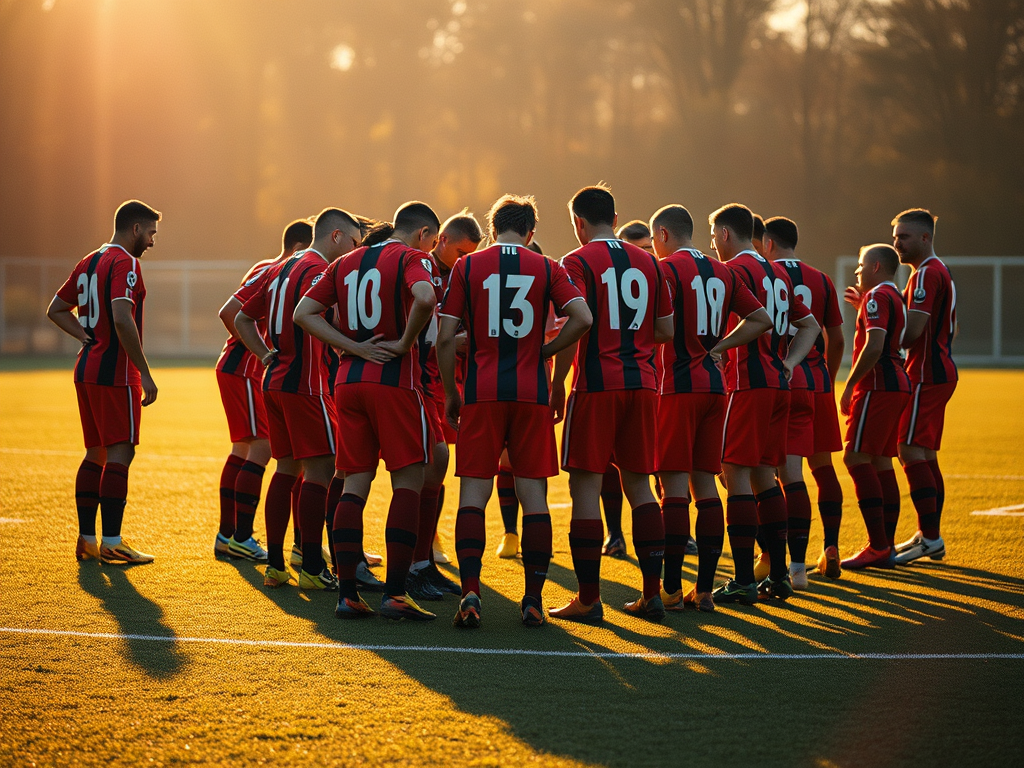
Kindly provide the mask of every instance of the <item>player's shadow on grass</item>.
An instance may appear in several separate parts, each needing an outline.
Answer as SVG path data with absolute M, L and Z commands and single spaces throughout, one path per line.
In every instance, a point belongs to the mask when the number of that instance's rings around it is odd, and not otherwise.
M 78 577 L 80 588 L 100 601 L 101 607 L 113 617 L 118 625 L 119 633 L 127 636 L 124 641 L 126 660 L 157 680 L 169 678 L 184 670 L 188 660 L 181 651 L 177 642 L 153 642 L 142 637 L 175 637 L 175 632 L 164 620 L 164 610 L 156 603 L 140 594 L 131 582 L 131 566 L 101 567 L 93 562 L 79 566 Z

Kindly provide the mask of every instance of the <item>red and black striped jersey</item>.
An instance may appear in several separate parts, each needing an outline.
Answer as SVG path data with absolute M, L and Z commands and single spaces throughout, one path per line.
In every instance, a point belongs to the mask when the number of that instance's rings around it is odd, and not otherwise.
M 141 381 L 139 371 L 122 348 L 113 323 L 112 302 L 122 300 L 131 302 L 133 317 L 141 340 L 143 324 L 143 307 L 146 291 L 142 277 L 139 260 L 120 246 L 106 244 L 79 262 L 56 295 L 64 302 L 76 307 L 79 321 L 93 342 L 80 350 L 74 373 L 76 382 L 115 386 L 139 385 Z
M 420 389 L 426 394 L 432 397 L 442 396 L 439 372 L 436 355 L 437 321 L 437 310 L 427 325 L 422 331 L 418 339 L 418 351 L 420 371 Z M 431 283 L 434 287 L 439 308 L 444 293 L 443 282 L 434 254 L 429 254 Z
M 512 244 L 498 244 L 463 257 L 456 263 L 440 311 L 442 315 L 461 320 L 467 332 L 467 361 L 463 390 L 465 402 L 512 401 L 549 405 L 549 373 L 542 354 L 549 310 L 552 304 L 559 309 L 582 296 L 559 264 L 525 247 Z
M 924 332 L 907 349 L 906 369 L 913 383 L 935 384 L 952 382 L 958 380 L 958 372 L 951 353 L 953 339 L 956 333 L 956 291 L 954 283 L 946 265 L 934 255 L 923 261 L 913 272 L 904 291 L 904 297 L 908 310 L 926 313 L 929 317 Z
M 411 289 L 414 284 L 423 281 L 433 286 L 429 264 L 433 263 L 429 254 L 409 247 L 397 240 L 391 240 L 369 247 L 360 247 L 331 263 L 320 280 L 305 294 L 328 308 L 337 303 L 339 310 L 337 326 L 342 334 L 358 342 L 366 341 L 377 335 L 383 335 L 385 340 L 393 341 L 401 338 L 405 330 L 413 300 Z M 382 364 L 371 362 L 357 356 L 342 354 L 334 385 L 364 382 L 413 389 L 419 389 L 418 349 L 414 348 L 408 353 Z
M 839 327 L 843 323 L 839 300 L 832 280 L 824 273 L 796 259 L 787 259 L 774 262 L 786 270 L 793 287 L 793 292 L 809 310 L 822 329 Z M 817 392 L 832 392 L 832 380 L 825 356 L 825 337 L 820 332 L 811 350 L 801 364 L 795 368 L 790 383 L 791 389 L 804 389 Z M 791 327 L 790 334 L 795 334 L 795 328 Z
M 617 239 L 597 239 L 566 255 L 562 262 L 570 278 L 586 299 L 594 319 L 592 327 L 579 341 L 574 364 L 573 390 L 583 392 L 641 389 L 658 390 L 654 361 L 656 347 L 654 328 L 656 319 L 673 315 L 666 282 L 655 257 L 641 248 Z
M 315 249 L 307 249 L 265 268 L 254 287 L 252 295 L 244 304 L 241 311 L 254 320 L 266 320 L 266 338 L 269 347 L 278 349 L 277 357 L 267 366 L 263 376 L 263 389 L 316 396 L 329 393 L 324 343 L 306 332 L 292 322 L 296 305 L 326 266 L 326 259 Z
M 855 384 L 855 390 L 876 390 L 910 392 L 910 381 L 904 366 L 900 351 L 906 326 L 907 312 L 897 286 L 891 282 L 884 282 L 865 294 L 858 309 L 854 341 L 853 361 L 857 361 L 867 341 L 869 331 L 873 329 L 885 330 L 886 338 L 882 354 L 872 370 Z
M 671 254 L 660 263 L 667 281 L 675 316 L 675 334 L 671 343 L 663 344 L 660 365 L 662 373 L 660 394 L 691 393 L 725 393 L 722 373 L 708 354 L 725 335 L 728 316 L 734 315 L 741 320 L 762 306 L 735 273 L 717 259 L 711 259 L 695 249 L 684 249 Z
M 802 319 L 810 314 L 798 296 L 794 296 L 788 275 L 782 266 L 769 262 L 754 251 L 748 250 L 740 253 L 726 263 L 767 311 L 774 326 L 749 344 L 728 350 L 726 361 L 726 386 L 729 391 L 764 388 L 789 389 L 789 384 L 785 377 L 783 362 L 787 354 L 790 323 L 792 319 Z M 740 322 L 733 315 L 729 321 L 729 332 Z
M 233 375 L 243 376 L 255 380 L 260 378 L 263 366 L 238 338 L 230 335 L 224 345 L 216 366 L 217 371 Z M 248 270 L 239 287 L 232 296 L 242 305 L 256 292 L 260 276 L 265 268 L 274 263 L 275 259 L 268 259 L 257 263 Z M 261 334 L 265 335 L 265 322 L 261 320 L 258 324 Z

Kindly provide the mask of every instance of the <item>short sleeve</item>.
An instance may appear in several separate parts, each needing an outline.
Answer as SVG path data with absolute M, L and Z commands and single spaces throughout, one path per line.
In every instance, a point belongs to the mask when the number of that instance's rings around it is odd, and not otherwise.
M 137 290 L 141 291 L 141 274 L 137 260 L 130 256 L 125 255 L 116 258 L 111 267 L 111 279 L 109 291 L 109 300 L 127 300 L 135 303 Z
M 78 306 L 78 278 L 81 273 L 81 263 L 79 263 L 72 272 L 66 281 L 57 292 L 56 296 L 67 304 L 74 306 Z
M 409 258 L 405 261 L 403 276 L 405 284 L 409 289 L 418 282 L 427 282 L 433 289 L 434 285 L 432 277 L 432 263 L 428 254 L 418 251 L 409 251 Z
M 941 290 L 943 282 L 941 273 L 937 270 L 926 266 L 916 272 L 911 276 L 908 300 L 908 310 L 932 314 L 935 302 Z
M 887 330 L 890 318 L 891 302 L 873 290 L 866 296 L 866 300 L 862 302 L 859 311 L 864 326 L 867 330 L 876 329 Z
M 267 275 L 265 271 L 260 276 L 257 282 L 252 289 L 251 295 L 244 301 L 240 311 L 247 316 L 257 320 L 266 317 L 266 279 Z
M 763 309 L 762 305 L 752 293 L 743 281 L 738 279 L 734 272 L 732 276 L 733 287 L 732 300 L 730 307 L 730 311 L 741 318 L 746 318 L 752 313 L 759 309 Z
M 439 309 L 439 314 L 456 318 L 461 320 L 464 316 L 466 295 L 465 273 L 466 257 L 458 261 L 450 274 L 450 278 Z
M 331 307 L 338 302 L 336 276 L 341 257 L 326 267 L 324 271 L 311 276 L 308 288 L 304 292 L 304 297 L 309 298 L 326 307 Z
M 551 270 L 551 297 L 556 308 L 560 310 L 573 300 L 582 299 L 582 295 L 575 285 L 571 282 L 565 269 L 560 264 L 553 264 Z
M 674 315 L 674 310 L 671 293 L 669 287 L 669 283 L 660 265 L 656 263 L 656 268 L 658 284 L 657 289 L 657 311 L 656 316 L 659 318 L 670 317 Z
M 243 281 L 232 297 L 244 305 L 257 291 L 261 282 L 261 278 L 268 267 L 261 267 L 250 272 Z
M 565 270 L 569 279 L 585 299 L 587 298 L 587 288 L 585 272 L 582 262 L 579 257 L 569 254 L 563 258 L 560 264 Z
M 822 274 L 824 293 L 824 303 L 823 326 L 827 328 L 834 328 L 843 324 L 842 314 L 836 290 L 832 281 L 825 273 Z
M 669 265 L 663 261 L 659 263 L 659 268 L 667 285 L 670 303 L 674 306 L 674 302 L 675 298 L 673 290 L 673 285 L 678 282 L 677 276 Z

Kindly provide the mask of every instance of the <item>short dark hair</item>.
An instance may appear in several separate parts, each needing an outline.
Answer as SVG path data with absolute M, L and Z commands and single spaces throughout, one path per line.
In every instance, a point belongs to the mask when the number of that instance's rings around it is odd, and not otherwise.
M 935 225 L 937 221 L 938 217 L 932 214 L 929 210 L 922 208 L 912 208 L 899 213 L 891 222 L 892 226 L 902 223 L 911 223 L 919 225 L 927 230 L 930 234 L 934 235 Z
M 877 243 L 864 246 L 860 249 L 859 254 L 860 257 L 868 256 L 878 262 L 888 274 L 895 275 L 898 269 L 900 262 L 898 253 L 893 246 L 887 244 Z
M 315 238 L 319 239 L 338 229 L 340 224 L 346 224 L 360 231 L 360 224 L 354 216 L 346 211 L 336 208 L 326 208 L 316 216 L 313 232 Z
M 614 199 L 608 187 L 602 184 L 582 188 L 574 195 L 569 204 L 570 209 L 574 215 L 585 220 L 592 225 L 604 225 L 613 226 L 615 219 L 615 204 Z
M 440 231 L 450 231 L 453 235 L 457 235 L 460 239 L 467 239 L 478 245 L 483 240 L 483 232 L 479 223 L 468 208 L 463 208 L 460 212 L 449 217 L 440 227 Z
M 754 216 L 750 209 L 741 204 L 733 203 L 721 207 L 709 215 L 709 223 L 716 227 L 728 227 L 742 240 L 751 240 L 754 232 Z
M 690 239 L 693 235 L 694 225 L 692 217 L 688 210 L 683 205 L 667 205 L 658 210 L 651 218 L 651 229 L 662 227 L 669 231 L 674 237 Z
M 526 247 L 530 250 L 540 255 L 545 255 L 543 250 L 540 244 L 536 240 L 532 240 Z
M 522 196 L 510 194 L 505 194 L 493 204 L 487 216 L 492 237 L 496 238 L 500 233 L 510 231 L 524 237 L 535 229 L 538 218 L 536 203 L 534 196 Z
M 313 227 L 308 219 L 298 219 L 288 224 L 283 233 L 282 242 L 284 250 L 289 250 L 298 245 L 303 245 L 307 247 L 311 244 L 313 236 Z
M 791 250 L 796 248 L 798 241 L 798 228 L 795 222 L 787 218 L 780 216 L 770 218 L 764 222 L 764 233 L 778 245 L 784 248 Z
M 417 201 L 410 201 L 399 207 L 395 214 L 393 224 L 395 231 L 413 232 L 425 227 L 432 227 L 440 232 L 440 221 L 437 215 L 427 204 Z
M 124 202 L 116 209 L 114 222 L 115 232 L 125 232 L 137 224 L 161 221 L 162 214 L 141 201 L 132 199 Z
M 651 231 L 647 223 L 640 220 L 633 220 L 620 227 L 616 234 L 618 238 L 628 240 L 646 238 L 651 237 Z
M 754 214 L 753 217 L 753 230 L 751 240 L 763 240 L 765 229 L 765 220 L 760 215 Z

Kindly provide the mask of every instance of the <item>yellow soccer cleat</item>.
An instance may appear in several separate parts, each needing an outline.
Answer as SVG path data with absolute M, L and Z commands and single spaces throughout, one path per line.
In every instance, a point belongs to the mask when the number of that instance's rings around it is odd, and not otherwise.
M 444 541 L 440 533 L 436 532 L 432 546 L 434 562 L 440 564 L 446 564 L 450 563 L 450 558 L 446 555 L 444 547 Z
M 101 544 L 99 549 L 100 559 L 102 563 L 123 565 L 132 564 L 144 564 L 153 562 L 156 558 L 152 555 L 140 552 L 133 548 L 123 537 L 121 542 L 115 546 L 109 547 L 105 544 Z
M 81 561 L 100 558 L 99 544 L 96 542 L 88 542 L 80 535 L 77 542 L 75 554 L 77 561 Z
M 298 582 L 298 588 L 305 590 L 322 590 L 331 592 L 335 592 L 339 590 L 339 582 L 329 568 L 325 566 L 319 574 L 310 574 L 304 570 L 300 571 Z
M 754 574 L 755 582 L 760 582 L 769 576 L 771 566 L 770 557 L 767 552 L 761 552 L 756 559 L 754 565 Z
M 271 566 L 267 566 L 264 575 L 264 587 L 276 588 L 284 585 L 290 582 L 293 577 L 287 567 L 283 570 L 278 570 Z
M 496 551 L 498 558 L 511 559 L 517 557 L 519 553 L 519 536 L 515 533 L 505 533 Z
M 684 590 L 681 588 L 675 592 L 670 594 L 661 588 L 661 598 L 666 611 L 680 612 L 684 610 Z

